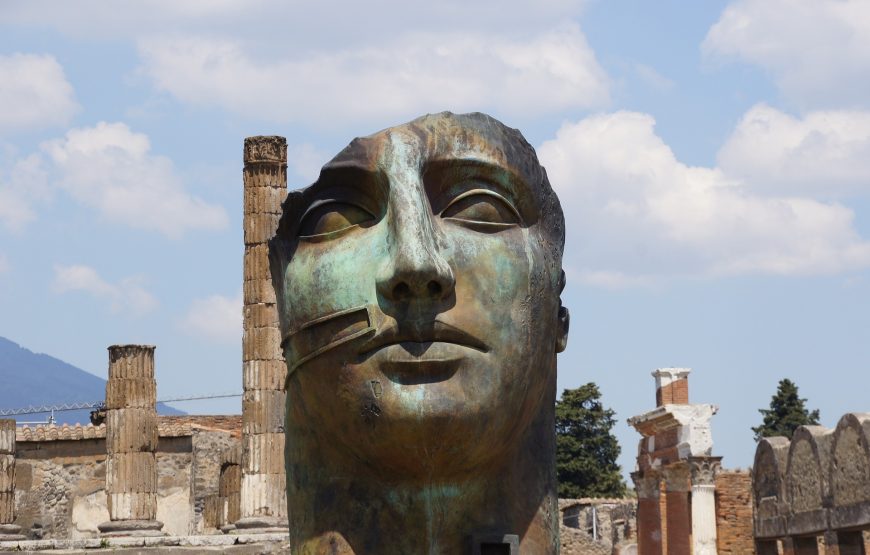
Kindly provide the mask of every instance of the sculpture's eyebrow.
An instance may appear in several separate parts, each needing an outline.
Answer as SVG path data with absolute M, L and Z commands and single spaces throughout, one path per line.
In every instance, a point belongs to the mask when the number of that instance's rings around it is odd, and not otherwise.
M 487 159 L 467 157 L 463 158 L 440 158 L 429 161 L 426 165 L 425 173 L 455 170 L 470 171 L 481 174 L 492 179 L 493 183 L 506 189 L 515 195 L 522 195 L 527 193 L 530 187 L 526 178 L 513 168 Z
M 332 161 L 322 167 L 320 175 L 315 183 L 310 188 L 313 193 L 321 193 L 339 187 L 345 189 L 358 189 L 362 191 L 372 191 L 372 187 L 377 189 L 383 180 L 382 172 L 377 166 L 358 160 L 345 160 L 343 161 Z

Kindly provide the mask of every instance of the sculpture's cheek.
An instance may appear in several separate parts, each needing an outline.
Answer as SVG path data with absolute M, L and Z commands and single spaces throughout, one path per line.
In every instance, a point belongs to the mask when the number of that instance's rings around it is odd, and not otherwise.
M 386 255 L 386 246 L 378 228 L 357 229 L 336 241 L 317 243 L 300 243 L 292 261 L 287 268 L 285 276 L 285 302 L 288 309 L 288 328 L 294 330 L 313 320 L 344 310 L 376 303 L 374 277 L 381 261 Z

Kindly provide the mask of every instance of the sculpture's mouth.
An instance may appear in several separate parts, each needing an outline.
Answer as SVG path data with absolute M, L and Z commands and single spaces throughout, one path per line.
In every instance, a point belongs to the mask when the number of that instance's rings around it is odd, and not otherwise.
M 403 357 L 400 351 L 404 351 L 408 362 L 441 356 L 437 353 L 429 353 L 433 346 L 444 345 L 437 348 L 436 351 L 443 351 L 445 347 L 454 346 L 473 349 L 482 352 L 490 350 L 485 343 L 468 333 L 456 327 L 438 320 L 422 324 L 412 324 L 401 328 L 393 323 L 385 326 L 361 346 L 360 353 L 361 358 L 367 358 L 380 350 L 389 348 L 390 353 L 396 355 L 390 357 L 399 360 Z M 394 345 L 401 349 L 393 348 Z
M 401 329 L 394 325 L 388 325 L 381 329 L 368 341 L 361 346 L 360 358 L 375 363 L 390 380 L 403 385 L 411 385 L 444 381 L 448 379 L 456 372 L 461 362 L 473 352 L 488 352 L 488 348 L 482 341 L 458 328 L 439 321 L 434 321 L 425 326 L 418 326 L 413 329 Z

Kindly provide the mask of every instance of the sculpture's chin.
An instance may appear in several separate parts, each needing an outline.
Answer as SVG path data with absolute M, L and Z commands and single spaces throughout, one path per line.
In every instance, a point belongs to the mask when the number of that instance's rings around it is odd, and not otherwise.
M 378 475 L 413 481 L 417 479 L 441 481 L 460 480 L 491 471 L 507 462 L 518 443 L 517 439 L 529 425 L 539 405 L 540 397 L 534 389 L 516 388 L 499 380 L 490 368 L 476 364 L 430 362 L 432 368 L 404 367 L 378 369 L 389 377 L 382 380 L 363 379 L 358 385 L 360 410 L 354 413 L 349 412 L 341 434 L 333 439 L 353 455 L 354 460 L 366 461 L 369 468 Z M 376 394 L 372 394 L 372 382 L 377 382 Z M 354 375 L 365 376 L 367 372 L 360 370 Z

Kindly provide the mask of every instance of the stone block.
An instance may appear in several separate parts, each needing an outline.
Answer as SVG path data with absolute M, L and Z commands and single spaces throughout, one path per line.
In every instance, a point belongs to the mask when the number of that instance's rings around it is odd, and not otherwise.
M 154 378 L 154 346 L 140 345 L 115 345 L 109 347 L 109 367 L 108 376 L 110 380 L 120 378 Z
M 284 472 L 284 457 L 285 435 L 281 433 L 265 433 L 263 434 L 253 434 L 245 435 L 243 439 L 245 447 L 243 454 L 242 472 L 246 474 L 260 473 L 265 474 L 276 474 Z
M 259 328 L 279 328 L 278 311 L 276 304 L 249 304 L 243 307 L 243 330 Z
M 269 390 L 251 390 L 243 393 L 243 434 L 284 433 L 284 416 L 286 396 L 285 391 Z
M 244 208 L 245 220 L 254 215 L 258 215 L 271 214 L 279 217 L 281 213 L 281 206 L 287 195 L 287 188 L 271 186 L 257 186 L 255 182 L 254 186 L 246 186 L 244 190 Z M 260 177 L 255 174 L 254 177 Z
M 156 450 L 158 439 L 157 415 L 154 409 L 134 408 L 108 410 L 106 418 L 106 447 L 109 454 L 119 453 L 152 452 Z
M 244 242 L 246 246 L 263 245 L 267 242 L 274 236 L 279 224 L 280 218 L 279 214 L 265 213 L 260 214 L 245 214 L 243 225 L 244 233 Z
M 245 305 L 264 303 L 267 304 L 276 304 L 276 297 L 271 279 L 260 279 L 258 280 L 247 280 L 243 282 L 243 293 Z
M 16 422 L 14 419 L 0 419 L 0 454 L 15 454 Z
M 249 517 L 272 517 L 285 518 L 287 514 L 286 493 L 286 481 L 284 473 L 278 474 L 243 474 L 241 486 L 241 510 L 242 518 Z
M 152 521 L 156 518 L 157 502 L 157 493 L 124 492 L 122 493 L 108 493 L 107 500 L 108 509 L 111 520 L 141 520 Z
M 106 397 L 105 401 L 107 409 L 140 408 L 149 408 L 153 410 L 156 406 L 156 380 L 152 378 L 127 378 L 125 379 L 112 379 L 107 381 L 106 388 Z
M 200 547 L 219 547 L 230 546 L 236 543 L 236 539 L 234 536 L 224 535 L 205 535 L 201 536 L 188 536 L 181 538 L 181 546 Z
M 14 492 L 15 480 L 15 459 L 14 455 L 9 454 L 0 455 L 0 493 L 7 492 Z
M 109 456 L 106 463 L 106 475 L 107 479 L 106 492 L 111 493 L 152 493 L 157 491 L 157 467 L 154 453 L 148 452 L 130 452 L 128 453 L 116 453 Z
M 243 331 L 243 352 L 246 356 L 248 360 L 281 360 L 281 334 L 279 329 L 275 328 L 255 328 Z
M 268 252 L 268 246 L 265 244 L 256 244 L 245 247 L 243 263 L 243 272 L 244 280 L 263 279 L 271 279 L 271 275 Z
M 287 374 L 286 363 L 282 360 L 252 360 L 243 363 L 243 384 L 244 390 L 284 390 L 285 384 Z

